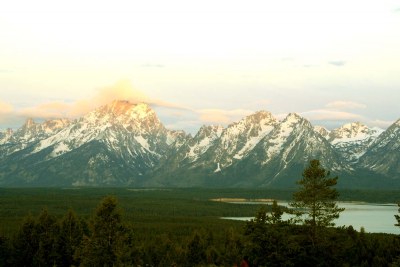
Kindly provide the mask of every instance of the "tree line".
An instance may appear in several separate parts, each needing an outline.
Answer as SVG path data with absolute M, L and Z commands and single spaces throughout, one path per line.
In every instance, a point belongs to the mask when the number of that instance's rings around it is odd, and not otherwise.
M 343 210 L 336 205 L 338 194 L 334 187 L 338 181 L 338 177 L 330 177 L 330 173 L 323 168 L 318 160 L 312 160 L 298 181 L 299 189 L 293 196 L 292 209 L 288 210 L 277 205 L 276 200 L 271 207 L 262 207 L 251 221 L 246 222 L 242 230 L 230 228 L 221 237 L 212 230 L 200 227 L 187 236 L 179 239 L 168 233 L 150 235 L 138 239 L 135 228 L 125 222 L 116 198 L 111 196 L 105 197 L 100 203 L 89 220 L 85 220 L 69 209 L 62 218 L 57 218 L 46 209 L 36 216 L 28 215 L 22 223 L 16 235 L 11 238 L 0 237 L 0 266 L 400 266 L 400 238 L 395 235 L 366 233 L 363 229 L 356 231 L 352 226 L 335 228 L 333 222 Z M 283 212 L 290 212 L 294 215 L 291 219 L 282 220 Z M 400 227 L 400 216 L 395 214 L 396 225 Z

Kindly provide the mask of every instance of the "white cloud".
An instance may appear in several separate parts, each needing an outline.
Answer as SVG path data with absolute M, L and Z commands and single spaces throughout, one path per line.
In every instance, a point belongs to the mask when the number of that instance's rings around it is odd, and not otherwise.
M 312 121 L 349 121 L 362 120 L 363 116 L 356 114 L 342 111 L 338 111 L 322 109 L 317 109 L 319 110 L 313 110 L 300 113 L 300 115 Z
M 331 102 L 326 105 L 327 108 L 337 110 L 348 110 L 361 109 L 365 109 L 367 106 L 364 104 L 356 102 L 350 101 L 333 101 L 335 102 Z

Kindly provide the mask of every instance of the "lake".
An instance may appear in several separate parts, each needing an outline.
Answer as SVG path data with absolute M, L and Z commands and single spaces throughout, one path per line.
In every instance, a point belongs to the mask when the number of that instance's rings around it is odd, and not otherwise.
M 340 215 L 339 219 L 335 220 L 336 226 L 348 226 L 352 225 L 354 229 L 359 231 L 363 226 L 366 232 L 385 233 L 400 234 L 400 227 L 393 226 L 396 222 L 394 215 L 398 214 L 398 206 L 395 204 L 377 204 L 371 203 L 349 202 L 338 202 L 339 207 L 346 208 Z M 253 217 L 226 217 L 223 219 L 242 220 L 249 220 Z M 230 202 L 237 204 L 261 204 L 258 202 Z M 288 202 L 284 201 L 278 201 L 278 204 L 284 206 L 288 206 Z M 286 214 L 282 219 L 288 219 L 290 215 Z

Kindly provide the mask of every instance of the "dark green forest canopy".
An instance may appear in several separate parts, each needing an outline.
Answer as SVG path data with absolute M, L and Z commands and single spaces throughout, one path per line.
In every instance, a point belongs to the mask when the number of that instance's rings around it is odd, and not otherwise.
M 322 242 L 319 247 L 313 249 L 309 241 L 307 228 L 289 224 L 262 223 L 251 227 L 244 222 L 221 220 L 220 216 L 254 216 L 259 213 L 260 205 L 237 205 L 209 200 L 217 198 L 243 198 L 251 200 L 265 198 L 289 199 L 295 190 L 221 189 L 185 189 L 143 190 L 118 188 L 110 189 L 60 189 L 51 189 L 0 189 L 1 238 L 0 243 L 1 265 L 9 266 L 15 258 L 16 239 L 23 229 L 44 229 L 40 225 L 58 225 L 52 229 L 54 236 L 43 236 L 39 230 L 35 232 L 48 244 L 64 239 L 65 225 L 75 225 L 76 238 L 71 239 L 69 248 L 64 247 L 61 252 L 51 254 L 43 253 L 44 247 L 36 251 L 35 257 L 28 255 L 25 259 L 36 259 L 32 266 L 41 262 L 56 261 L 84 265 L 83 254 L 72 253 L 78 242 L 80 250 L 84 240 L 91 237 L 94 230 L 90 225 L 96 215 L 96 211 L 106 195 L 111 195 L 117 200 L 115 210 L 119 215 L 122 226 L 129 228 L 133 235 L 122 238 L 129 244 L 120 248 L 119 260 L 130 262 L 133 266 L 149 264 L 155 266 L 169 266 L 173 264 L 180 266 L 207 266 L 213 264 L 219 266 L 232 266 L 241 262 L 245 256 L 257 267 L 258 253 L 267 254 L 270 261 L 281 265 L 283 258 L 288 265 L 301 266 L 306 262 L 310 263 L 323 262 L 330 264 L 336 262 L 351 265 L 384 266 L 395 261 L 400 254 L 397 235 L 371 234 L 356 231 L 351 228 L 327 228 Z M 365 201 L 372 197 L 375 202 L 390 202 L 400 194 L 396 191 L 371 193 L 371 191 L 340 192 L 343 198 Z M 54 258 L 46 258 L 42 255 L 59 255 Z M 327 256 L 323 251 L 336 251 Z M 264 212 L 269 213 L 271 209 L 267 208 Z M 261 248 L 257 242 L 263 242 Z

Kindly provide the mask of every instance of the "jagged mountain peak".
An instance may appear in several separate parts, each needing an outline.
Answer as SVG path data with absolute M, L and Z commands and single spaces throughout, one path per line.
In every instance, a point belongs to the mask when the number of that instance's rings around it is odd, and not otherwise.
M 27 118 L 25 122 L 22 127 L 22 128 L 26 130 L 35 127 L 36 123 L 33 118 Z
M 296 113 L 289 113 L 282 121 L 279 126 L 280 126 L 281 130 L 290 129 L 296 127 L 296 125 L 301 125 L 305 126 L 309 128 L 313 128 L 314 129 L 310 122 L 308 120 L 301 116 Z
M 11 138 L 14 132 L 11 128 L 9 128 L 3 131 L 0 131 L 0 145 L 3 144 L 8 143 Z
M 207 136 L 214 135 L 218 137 L 220 137 L 224 129 L 224 127 L 219 125 L 203 125 L 199 130 L 197 134 L 196 133 L 196 137 L 203 137 Z
M 336 129 L 332 130 L 326 138 L 343 156 L 344 159 L 353 164 L 357 162 L 367 151 L 373 142 L 384 130 L 377 128 L 370 128 L 364 124 L 360 122 L 354 122 L 352 123 L 348 123 Z
M 228 126 L 223 132 L 221 136 L 221 139 L 214 151 L 217 160 L 219 162 L 221 169 L 231 165 L 235 160 L 239 160 L 246 156 L 258 143 L 263 138 L 273 130 L 278 122 L 269 111 L 258 111 L 246 117 L 239 121 Z
M 330 131 L 324 127 L 322 126 L 314 126 L 314 130 L 318 133 L 325 138 L 327 138 L 329 135 Z
M 360 122 L 354 122 L 352 123 L 348 123 L 330 132 L 328 140 L 333 144 L 344 142 L 349 142 L 367 139 L 372 137 L 374 138 L 384 131 L 378 128 L 374 128 L 372 129 Z
M 289 113 L 282 121 L 282 123 L 291 124 L 299 123 L 302 122 L 306 121 L 308 122 L 305 118 L 296 113 Z
M 55 119 L 47 120 L 41 123 L 36 123 L 32 118 L 28 118 L 22 127 L 15 132 L 15 138 L 20 139 L 22 138 L 26 141 L 33 141 L 37 139 L 42 139 L 66 127 L 70 124 L 70 120 L 66 119 Z
M 360 122 L 355 122 L 351 123 L 348 123 L 339 128 L 341 130 L 346 131 L 347 137 L 351 137 L 361 132 L 367 132 L 369 129 L 366 125 Z
M 129 101 L 125 100 L 115 100 L 110 103 L 99 108 L 92 112 L 101 116 L 108 115 L 117 116 L 115 117 L 122 116 L 131 116 L 137 118 L 144 118 L 150 116 L 154 116 L 155 113 L 148 104 L 144 103 L 133 103 Z
M 135 105 L 126 100 L 115 100 L 108 104 L 104 107 L 107 111 L 112 113 L 116 115 L 124 114 L 129 110 L 135 106 Z
M 69 125 L 72 122 L 68 119 L 53 119 L 51 120 L 46 120 L 46 121 L 42 123 L 43 127 L 48 130 L 49 129 L 53 130 L 54 129 L 61 129 Z
M 166 130 L 158 118 L 154 110 L 150 108 L 150 106 L 144 103 L 132 103 L 128 101 L 116 100 L 93 111 L 78 120 L 82 124 L 86 124 L 90 127 L 108 129 L 113 126 L 118 127 L 123 127 L 132 132 L 141 132 L 145 131 L 148 133 L 162 131 Z
M 259 111 L 245 117 L 239 121 L 231 124 L 226 128 L 225 134 L 232 135 L 240 135 L 247 131 L 251 131 L 253 135 L 257 135 L 261 132 L 270 131 L 269 127 L 276 125 L 277 121 L 270 112 L 266 111 Z
M 258 111 L 246 117 L 245 116 L 245 120 L 252 121 L 259 121 L 263 119 L 274 119 L 274 118 L 271 112 L 262 110 L 260 111 Z

